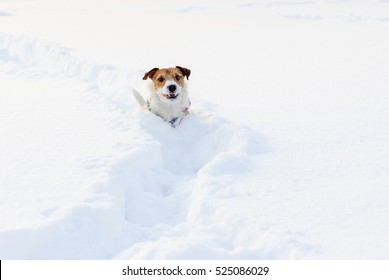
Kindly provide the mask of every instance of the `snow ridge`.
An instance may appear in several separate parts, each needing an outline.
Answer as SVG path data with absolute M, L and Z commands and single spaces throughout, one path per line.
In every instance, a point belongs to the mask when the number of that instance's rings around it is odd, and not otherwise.
M 222 211 L 235 204 L 240 196 L 250 197 L 250 190 L 242 187 L 246 175 L 250 174 L 253 156 L 266 151 L 261 137 L 247 127 L 240 126 L 220 117 L 213 109 L 213 105 L 193 98 L 193 111 L 176 129 L 172 128 L 155 115 L 140 112 L 130 93 L 131 86 L 140 88 L 140 73 L 119 70 L 109 65 L 98 64 L 75 57 L 69 49 L 58 44 L 37 39 L 0 34 L 0 51 L 1 71 L 15 77 L 22 78 L 27 76 L 38 81 L 47 77 L 60 81 L 66 80 L 84 87 L 88 95 L 104 99 L 107 110 L 119 112 L 120 118 L 112 124 L 113 130 L 130 131 L 125 140 L 119 140 L 113 145 L 120 148 L 120 155 L 114 154 L 106 165 L 101 180 L 87 187 L 93 192 L 89 199 L 78 205 L 70 205 L 54 218 L 49 219 L 33 228 L 0 229 L 0 259 L 86 259 L 127 258 L 249 258 L 290 257 L 296 250 L 277 240 L 273 242 L 275 248 L 263 248 L 263 241 L 266 231 L 258 225 L 253 216 L 253 224 L 241 224 L 237 216 Z M 83 169 L 98 169 L 105 159 L 91 158 L 84 161 Z M 248 231 L 257 233 L 250 239 L 257 245 L 254 250 L 246 241 Z M 227 224 L 230 229 L 228 234 L 220 232 Z
M 126 71 L 120 71 L 107 64 L 99 64 L 88 61 L 81 60 L 73 55 L 71 50 L 57 43 L 49 42 L 36 38 L 27 38 L 24 36 L 17 36 L 0 34 L 0 61 L 13 64 L 13 73 L 21 72 L 24 73 L 28 72 L 29 75 L 36 78 L 40 78 L 44 75 L 57 78 L 75 78 L 88 84 L 90 88 L 105 94 L 114 101 L 116 95 L 123 95 L 129 91 L 129 80 L 134 73 Z

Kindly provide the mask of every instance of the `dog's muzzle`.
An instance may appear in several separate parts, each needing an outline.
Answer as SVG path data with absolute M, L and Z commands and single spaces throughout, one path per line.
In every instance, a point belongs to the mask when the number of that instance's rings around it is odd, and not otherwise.
M 177 86 L 173 84 L 172 84 L 168 86 L 167 85 L 167 89 L 169 93 L 168 94 L 164 94 L 164 96 L 168 99 L 176 99 L 178 95 L 178 94 L 175 93 L 177 89 Z

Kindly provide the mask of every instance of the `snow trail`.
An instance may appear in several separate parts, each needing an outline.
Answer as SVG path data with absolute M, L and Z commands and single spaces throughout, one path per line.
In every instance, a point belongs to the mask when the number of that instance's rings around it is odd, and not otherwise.
M 178 128 L 173 128 L 154 115 L 141 112 L 130 93 L 130 86 L 140 87 L 140 72 L 133 73 L 112 67 L 81 60 L 71 54 L 70 50 L 58 44 L 36 39 L 0 34 L 0 45 L 1 73 L 18 80 L 41 85 L 37 88 L 19 89 L 20 99 L 15 101 L 15 106 L 19 106 L 26 94 L 32 98 L 46 87 L 44 99 L 48 100 L 47 104 L 36 103 L 37 108 L 42 107 L 42 115 L 37 121 L 44 123 L 34 128 L 43 136 L 43 142 L 53 143 L 52 131 L 57 127 L 73 127 L 81 120 L 90 115 L 102 115 L 103 127 L 91 120 L 82 127 L 94 126 L 94 131 L 78 132 L 83 137 L 90 135 L 85 142 L 96 148 L 89 150 L 81 146 L 74 151 L 63 151 L 54 147 L 66 144 L 72 131 L 60 133 L 50 151 L 60 157 L 65 153 L 76 154 L 76 167 L 73 162 L 58 168 L 81 168 L 79 180 L 86 171 L 88 180 L 63 183 L 54 180 L 57 174 L 43 174 L 37 176 L 52 178 L 53 182 L 46 182 L 46 189 L 54 187 L 68 195 L 73 204 L 63 199 L 62 203 L 48 207 L 49 203 L 44 201 L 42 209 L 34 209 L 37 214 L 31 216 L 34 227 L 19 225 L 2 228 L 0 232 L 0 258 L 93 259 L 119 257 L 150 257 L 154 258 L 181 257 L 168 252 L 161 254 L 165 241 L 175 239 L 174 235 L 191 234 L 193 228 L 199 228 L 213 219 L 220 219 L 220 213 L 206 217 L 205 212 L 214 211 L 212 192 L 219 195 L 225 191 L 228 198 L 233 200 L 235 195 L 228 186 L 241 179 L 250 169 L 250 158 L 264 151 L 261 138 L 249 128 L 233 124 L 217 115 L 211 104 L 194 99 L 192 112 Z M 44 124 L 49 116 L 42 106 L 51 107 L 63 106 L 62 116 L 67 121 Z M 194 249 L 190 246 L 184 256 L 195 250 L 199 251 L 193 256 L 208 254 L 219 257 L 228 253 L 210 254 L 211 248 L 198 248 L 194 239 Z M 139 255 L 137 247 L 144 242 L 154 243 L 145 255 Z M 39 191 L 40 184 L 26 182 L 32 192 Z M 29 167 L 34 172 L 36 153 L 31 153 Z M 93 139 L 101 134 L 111 134 L 100 141 L 100 147 Z M 213 230 L 208 232 L 211 242 L 218 242 Z M 33 113 L 27 110 L 25 116 L 19 116 L 22 123 Z M 86 194 L 74 193 L 66 193 L 70 190 L 84 189 Z M 5 188 L 13 188 L 12 182 L 3 184 Z M 15 207 L 24 208 L 16 201 Z M 62 101 L 70 96 L 69 103 Z M 40 142 L 31 148 L 37 149 Z M 47 155 L 42 149 L 42 158 Z M 85 105 L 93 107 L 90 111 Z M 12 172 L 3 177 L 12 176 Z

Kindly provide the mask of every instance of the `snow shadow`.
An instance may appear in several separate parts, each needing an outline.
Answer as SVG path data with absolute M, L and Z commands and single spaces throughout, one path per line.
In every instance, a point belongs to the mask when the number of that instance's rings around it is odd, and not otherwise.
M 160 118 L 148 112 L 139 114 L 139 126 L 148 136 L 150 141 L 133 155 L 127 158 L 127 173 L 132 175 L 126 188 L 127 217 L 129 221 L 146 226 L 152 226 L 159 223 L 175 225 L 185 220 L 190 207 L 188 203 L 194 190 L 201 180 L 203 184 L 207 179 L 212 180 L 219 176 L 232 176 L 238 179 L 253 168 L 251 161 L 252 157 L 266 151 L 263 138 L 247 127 L 240 126 L 220 117 L 217 113 L 211 111 L 212 105 L 204 102 L 193 101 L 198 104 L 197 108 L 186 117 L 178 127 L 174 128 Z M 228 180 L 224 179 L 225 184 L 228 185 Z
M 1 11 L 0 12 L 0 17 L 3 16 L 11 16 L 13 15 L 7 12 Z

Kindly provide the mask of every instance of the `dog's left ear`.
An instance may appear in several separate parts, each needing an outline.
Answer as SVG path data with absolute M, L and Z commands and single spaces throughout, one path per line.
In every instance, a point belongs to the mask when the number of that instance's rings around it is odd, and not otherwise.
M 157 70 L 158 72 L 159 68 L 153 68 L 153 69 L 146 73 L 145 74 L 143 78 L 143 80 L 147 80 L 147 78 L 153 79 L 152 78 L 156 72 Z
M 188 80 L 191 73 L 191 69 L 190 71 L 189 69 L 178 66 L 176 66 L 177 70 L 178 68 L 182 74 L 187 77 Z

